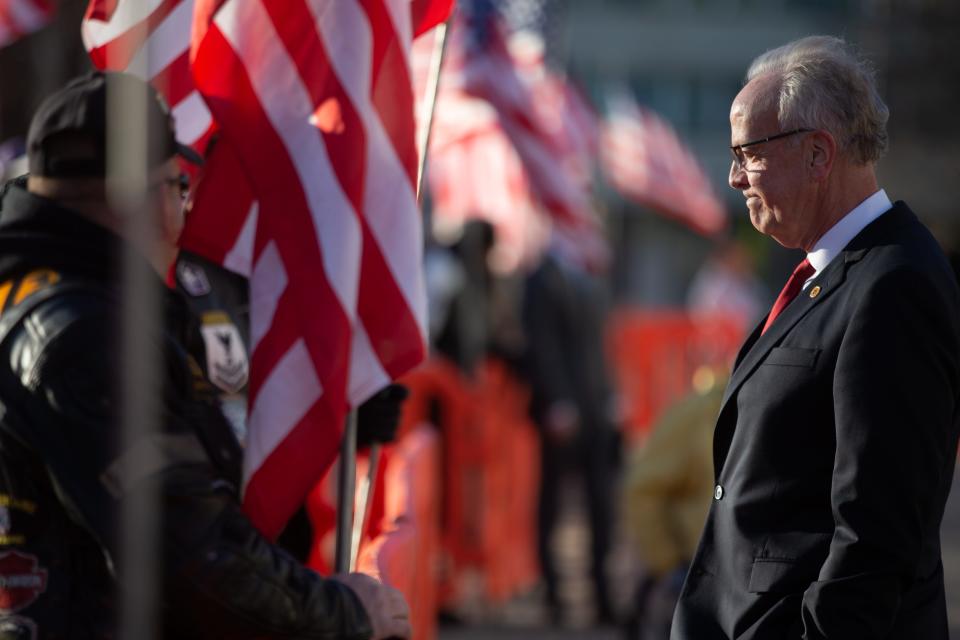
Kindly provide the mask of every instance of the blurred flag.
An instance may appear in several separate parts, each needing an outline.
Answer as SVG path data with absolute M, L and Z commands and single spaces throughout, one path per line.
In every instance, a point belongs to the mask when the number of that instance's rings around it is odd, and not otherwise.
M 499 124 L 496 112 L 488 103 L 450 88 L 443 82 L 438 100 L 428 158 L 429 168 L 427 175 L 431 193 L 434 233 L 439 237 L 450 235 L 468 221 L 477 218 L 490 222 L 495 227 L 494 266 L 501 272 L 510 272 L 539 255 L 547 238 L 549 223 L 539 211 L 521 162 L 511 142 Z
M 0 47 L 6 46 L 22 37 L 40 29 L 51 21 L 54 13 L 54 5 L 48 0 L 0 0 Z
M 487 102 L 496 112 L 499 125 L 518 154 L 535 198 L 550 215 L 555 226 L 578 238 L 579 260 L 586 267 L 600 267 L 608 261 L 608 251 L 590 201 L 588 160 L 595 127 L 590 111 L 572 88 L 561 79 L 550 74 L 543 61 L 543 41 L 531 33 L 514 38 L 514 50 L 508 47 L 504 24 L 497 3 L 493 0 L 473 0 L 464 5 L 465 25 L 461 49 L 450 62 L 458 61 L 461 86 L 464 92 Z
M 251 363 L 249 432 L 245 464 L 244 507 L 264 534 L 275 536 L 335 456 L 345 412 L 420 361 L 425 353 L 425 305 L 421 269 L 421 223 L 414 195 L 416 166 L 409 56 L 410 38 L 448 18 L 453 0 L 197 0 L 162 0 L 91 0 L 83 26 L 84 40 L 96 67 L 133 71 L 151 80 L 172 106 L 180 140 L 208 154 L 182 245 L 251 278 Z M 195 19 L 197 30 L 191 53 L 190 33 Z
M 725 210 L 715 195 L 711 183 L 693 154 L 685 147 L 669 124 L 653 111 L 641 107 L 624 91 L 609 98 L 608 111 L 602 134 L 601 152 L 602 166 L 607 180 L 625 198 L 673 218 L 704 235 L 713 235 L 724 231 L 728 222 Z
M 254 222 L 243 225 L 251 240 L 251 347 L 250 422 L 245 464 L 244 508 L 265 534 L 275 536 L 335 456 L 345 412 L 420 361 L 425 355 L 426 310 L 421 268 L 421 222 L 415 196 L 416 155 L 409 55 L 413 26 L 408 0 L 199 0 L 193 55 L 193 75 L 259 201 Z

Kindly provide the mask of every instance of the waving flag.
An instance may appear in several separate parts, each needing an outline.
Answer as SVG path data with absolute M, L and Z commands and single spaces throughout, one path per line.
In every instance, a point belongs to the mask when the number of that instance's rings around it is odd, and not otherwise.
M 518 154 L 535 198 L 550 215 L 557 231 L 578 237 L 579 260 L 587 266 L 602 266 L 608 259 L 608 251 L 590 201 L 588 171 L 584 171 L 578 156 L 583 149 L 583 143 L 574 132 L 586 113 L 582 101 L 576 101 L 575 93 L 545 68 L 541 54 L 519 59 L 508 47 L 504 27 L 495 0 L 473 0 L 465 6 L 466 24 L 459 60 L 463 91 L 489 103 L 497 113 L 499 124 Z
M 449 0 L 196 0 L 92 0 L 84 24 L 84 40 L 97 67 L 133 71 L 151 79 L 172 106 L 180 140 L 203 150 L 216 131 L 184 238 L 185 246 L 250 278 L 251 342 L 248 437 L 245 464 L 244 508 L 264 534 L 275 537 L 335 456 L 345 412 L 425 357 L 425 298 L 421 270 L 421 223 L 415 196 L 416 157 L 409 52 L 412 36 L 444 20 L 453 8 Z
M 496 112 L 486 102 L 443 87 L 438 98 L 430 149 L 428 178 L 431 190 L 434 230 L 441 236 L 447 228 L 457 229 L 470 219 L 484 219 L 495 227 L 496 268 L 507 273 L 539 256 L 548 238 L 549 222 L 539 210 L 520 160 L 510 141 L 499 124 Z
M 706 235 L 716 234 L 726 229 L 727 221 L 725 209 L 716 197 L 711 184 L 695 157 L 682 143 L 670 125 L 653 111 L 641 107 L 624 92 L 611 98 L 608 115 L 603 129 L 601 155 L 604 172 L 608 180 L 624 197 L 677 220 L 699 233 Z
M 0 0 L 0 48 L 8 45 L 22 37 L 40 29 L 48 24 L 53 17 L 54 7 L 49 0 Z
M 267 535 L 275 535 L 334 457 L 345 412 L 425 357 L 426 323 L 421 264 L 421 223 L 415 195 L 416 156 L 409 51 L 413 30 L 409 3 L 403 0 L 200 0 L 197 23 L 207 25 L 194 35 L 193 76 L 250 183 L 259 204 L 252 232 L 250 425 L 245 462 L 244 508 Z
M 91 0 L 82 23 L 81 35 L 93 63 L 99 69 L 130 72 L 150 81 L 165 98 L 176 122 L 178 140 L 202 153 L 215 127 L 209 111 L 194 86 L 189 67 L 190 36 L 194 2 L 190 0 Z

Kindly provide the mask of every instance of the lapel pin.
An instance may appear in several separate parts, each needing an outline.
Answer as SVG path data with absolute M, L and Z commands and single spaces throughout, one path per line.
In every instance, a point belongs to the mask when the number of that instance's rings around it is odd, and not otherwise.
M 811 298 L 815 298 L 819 295 L 821 291 L 821 287 L 819 285 L 815 285 L 810 291 L 809 296 Z

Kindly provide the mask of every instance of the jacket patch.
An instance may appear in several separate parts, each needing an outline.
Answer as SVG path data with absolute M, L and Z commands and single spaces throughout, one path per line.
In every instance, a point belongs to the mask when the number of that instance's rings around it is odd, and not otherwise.
M 247 356 L 239 330 L 220 313 L 204 314 L 201 330 L 205 345 L 208 378 L 215 385 L 227 393 L 239 393 L 247 383 L 249 367 Z M 218 322 L 210 320 L 223 320 Z
M 38 269 L 30 272 L 22 278 L 10 280 L 0 283 L 0 310 L 5 309 L 9 300 L 11 302 L 10 306 L 18 305 L 31 295 L 60 281 L 60 273 L 49 269 Z M 11 291 L 14 297 L 10 300 Z
M 18 551 L 7 551 L 0 554 L 0 612 L 11 613 L 29 606 L 47 589 L 47 570 L 39 566 L 39 561 L 35 555 L 25 554 Z
M 182 259 L 177 265 L 176 269 L 177 279 L 185 292 L 194 297 L 199 297 L 207 295 L 211 292 L 211 286 L 208 278 L 202 267 Z
M 37 504 L 33 501 L 21 499 L 5 494 L 0 493 L 0 507 L 4 507 L 22 511 L 28 514 L 34 514 L 37 509 Z

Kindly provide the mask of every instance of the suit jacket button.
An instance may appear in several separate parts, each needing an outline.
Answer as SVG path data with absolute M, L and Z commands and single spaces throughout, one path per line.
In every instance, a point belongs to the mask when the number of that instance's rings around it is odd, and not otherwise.
M 715 488 L 714 495 L 715 500 L 721 500 L 723 496 L 724 492 L 724 491 L 723 487 L 719 484 L 717 484 Z

